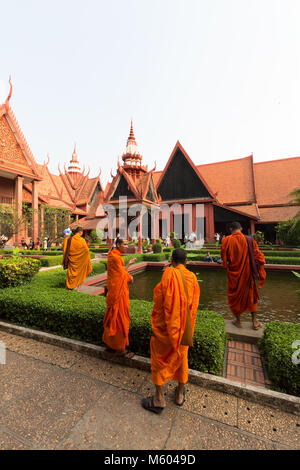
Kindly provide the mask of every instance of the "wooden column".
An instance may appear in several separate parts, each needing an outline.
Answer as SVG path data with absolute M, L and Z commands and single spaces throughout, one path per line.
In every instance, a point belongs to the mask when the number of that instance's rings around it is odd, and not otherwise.
M 40 237 L 44 237 L 44 209 L 42 206 L 40 209 Z M 42 244 L 42 239 L 41 242 Z
M 141 212 L 139 212 L 139 216 L 138 233 L 138 253 L 143 253 L 142 242 L 142 221 Z
M 253 235 L 255 234 L 255 224 L 254 220 L 251 219 L 250 222 L 250 234 Z
M 207 204 L 206 211 L 206 238 L 208 242 L 214 242 L 215 229 L 214 226 L 214 211 L 213 204 Z
M 170 233 L 173 232 L 174 232 L 174 214 L 172 211 L 170 214 Z
M 39 234 L 38 233 L 38 182 L 33 180 L 32 185 L 32 207 L 33 211 L 32 220 L 32 238 L 35 243 L 36 243 Z
M 195 234 L 196 232 L 196 204 L 193 204 L 192 207 L 192 230 Z
M 23 177 L 18 176 L 15 180 L 14 197 L 15 202 L 16 200 L 17 208 L 17 213 L 18 219 L 22 219 L 22 201 L 23 181 Z M 18 228 L 18 232 L 15 234 L 14 239 L 16 245 L 18 245 L 20 242 L 22 235 L 22 228 L 20 225 Z

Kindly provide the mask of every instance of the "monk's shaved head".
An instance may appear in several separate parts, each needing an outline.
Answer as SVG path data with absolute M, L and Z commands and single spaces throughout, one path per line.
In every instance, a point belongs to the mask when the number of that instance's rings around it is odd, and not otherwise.
M 121 245 L 124 243 L 124 240 L 120 238 L 117 238 L 116 242 L 116 246 Z
M 238 222 L 233 222 L 231 223 L 230 223 L 229 227 L 230 231 L 235 232 L 233 231 L 242 230 L 242 227 L 240 223 Z
M 83 234 L 83 228 L 81 226 L 77 226 L 73 232 L 73 234 L 76 234 L 82 232 Z
M 187 255 L 186 256 L 186 252 L 184 249 L 178 248 L 179 249 L 175 249 L 172 253 L 172 261 L 176 264 L 185 264 Z

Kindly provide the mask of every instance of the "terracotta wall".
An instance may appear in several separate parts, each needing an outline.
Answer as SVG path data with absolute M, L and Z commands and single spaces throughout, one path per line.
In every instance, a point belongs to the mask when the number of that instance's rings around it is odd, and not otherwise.
M 0 204 L 2 203 L 6 203 L 10 202 L 4 199 L 3 201 L 3 198 L 12 198 L 13 201 L 14 197 L 14 180 L 8 179 L 1 177 L 0 178 Z

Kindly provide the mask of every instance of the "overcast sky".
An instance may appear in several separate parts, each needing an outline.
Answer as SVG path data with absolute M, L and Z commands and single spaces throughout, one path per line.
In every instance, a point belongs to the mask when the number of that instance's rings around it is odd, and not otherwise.
M 156 159 L 158 169 L 162 170 L 178 139 L 196 164 L 207 163 L 243 157 L 253 153 L 255 162 L 300 155 L 300 0 L 284 0 L 47 0 L 0 0 L 1 33 L 0 60 L 0 102 L 4 101 L 9 91 L 8 78 L 12 74 L 13 88 L 11 105 L 37 162 L 42 163 L 49 152 L 51 170 L 57 174 L 57 165 L 69 161 L 76 141 L 80 164 L 91 167 L 91 176 L 95 176 L 101 167 L 103 184 L 108 181 L 111 167 L 115 173 L 118 157 L 124 153 L 132 116 L 136 138 L 145 164 L 152 168 Z

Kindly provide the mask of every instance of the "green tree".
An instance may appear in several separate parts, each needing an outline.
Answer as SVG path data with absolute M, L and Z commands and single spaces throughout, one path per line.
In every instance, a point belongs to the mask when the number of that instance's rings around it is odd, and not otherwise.
M 20 215 L 18 211 L 18 206 L 15 201 L 10 205 L 0 205 L 0 230 L 1 234 L 5 234 L 9 239 L 14 235 L 18 234 L 22 230 L 26 227 L 30 229 L 32 225 L 32 216 L 35 211 L 26 203 L 22 203 L 22 214 Z
M 300 187 L 297 188 L 288 195 L 294 198 L 290 201 L 289 200 L 289 204 L 296 204 L 296 206 L 300 206 Z M 295 228 L 300 230 L 300 208 L 295 216 L 294 224 Z
M 288 219 L 290 220 L 286 221 L 279 222 L 275 228 L 278 234 L 279 239 L 283 242 L 284 245 L 291 246 L 296 246 L 300 245 L 300 229 L 299 224 L 297 224 L 295 219 Z

